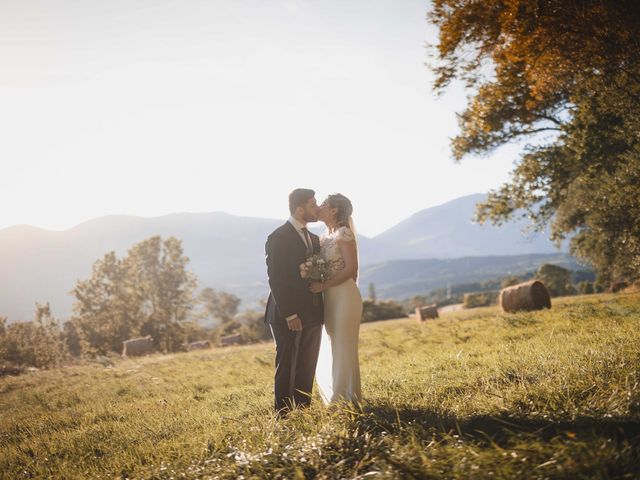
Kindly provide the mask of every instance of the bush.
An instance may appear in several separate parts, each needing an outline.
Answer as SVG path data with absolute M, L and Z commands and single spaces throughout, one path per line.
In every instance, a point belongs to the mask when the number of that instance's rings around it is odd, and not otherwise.
M 68 357 L 68 352 L 65 341 L 57 320 L 51 314 L 49 304 L 41 305 L 37 303 L 36 312 L 36 320 L 27 322 L 16 322 L 6 326 L 6 318 L 0 318 L 0 360 L 17 365 L 33 366 L 39 368 L 45 368 L 56 366 Z
M 237 318 L 240 323 L 240 327 L 236 333 L 240 333 L 243 344 L 248 344 L 271 340 L 272 338 L 269 328 L 264 322 L 264 313 L 252 311 L 247 311 L 239 316 Z
M 604 279 L 600 276 L 595 279 L 593 286 L 594 286 L 595 293 L 602 293 L 606 291 L 607 287 L 607 285 Z
M 363 301 L 363 317 L 362 321 L 365 322 L 398 318 L 407 317 L 407 315 L 402 305 L 399 304 L 394 301 L 382 301 L 376 302 L 368 300 Z
M 584 294 L 593 294 L 595 290 L 593 282 L 586 281 L 582 281 L 578 283 L 577 288 L 579 293 Z
M 500 284 L 501 288 L 507 288 L 507 287 L 516 285 L 522 282 L 521 278 L 517 276 L 512 275 L 502 279 Z
M 497 300 L 498 292 L 494 291 L 495 292 L 480 292 L 468 293 L 464 294 L 463 301 L 463 308 L 472 308 L 488 306 L 494 304 Z
M 251 344 L 271 340 L 272 338 L 268 325 L 264 323 L 264 313 L 255 311 L 246 311 L 214 327 L 207 328 L 204 335 L 199 338 L 208 340 L 214 345 L 220 345 L 222 337 L 230 335 L 240 334 L 241 338 L 241 344 Z
M 571 283 L 571 271 L 562 267 L 552 264 L 543 264 L 539 269 L 536 275 L 536 277 L 544 283 L 552 297 L 575 294 L 576 292 Z

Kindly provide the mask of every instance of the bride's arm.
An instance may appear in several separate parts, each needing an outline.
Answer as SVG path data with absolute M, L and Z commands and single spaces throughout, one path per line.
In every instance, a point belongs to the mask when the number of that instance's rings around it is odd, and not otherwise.
M 337 240 L 343 259 L 345 263 L 345 267 L 325 282 L 321 283 L 317 282 L 311 284 L 310 288 L 312 292 L 317 293 L 321 292 L 327 288 L 339 285 L 350 278 L 356 279 L 358 268 L 358 260 L 356 246 L 356 242 L 353 241 Z

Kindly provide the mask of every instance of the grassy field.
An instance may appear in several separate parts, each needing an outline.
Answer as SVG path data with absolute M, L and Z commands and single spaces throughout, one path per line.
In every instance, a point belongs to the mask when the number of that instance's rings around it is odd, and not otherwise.
M 282 422 L 272 419 L 273 345 L 266 344 L 117 361 L 112 368 L 90 363 L 0 379 L 0 475 L 4 478 L 399 478 L 640 478 L 640 293 L 557 299 L 551 311 L 503 315 L 495 307 L 455 312 L 421 325 L 409 319 L 364 324 L 361 333 L 361 361 L 364 402 L 362 409 L 340 407 L 325 409 L 318 400 L 307 411 L 298 411 Z

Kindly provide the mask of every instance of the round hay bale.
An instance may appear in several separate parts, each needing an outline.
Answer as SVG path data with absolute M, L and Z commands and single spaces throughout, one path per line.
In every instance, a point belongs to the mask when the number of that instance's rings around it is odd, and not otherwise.
M 545 285 L 540 280 L 534 280 L 522 283 L 501 290 L 499 299 L 499 303 L 504 312 L 514 312 L 523 310 L 527 311 L 538 310 L 545 308 L 551 308 L 551 302 L 549 293 Z
M 438 310 L 436 303 L 430 305 L 421 307 L 417 307 L 415 310 L 415 315 L 418 320 L 422 322 L 427 319 L 434 319 L 439 318 Z

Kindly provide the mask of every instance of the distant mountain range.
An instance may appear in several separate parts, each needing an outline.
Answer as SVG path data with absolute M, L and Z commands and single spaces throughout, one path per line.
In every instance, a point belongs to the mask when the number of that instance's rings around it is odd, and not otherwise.
M 513 222 L 500 227 L 489 225 L 479 225 L 471 221 L 477 203 L 484 200 L 487 195 L 476 194 L 458 198 L 444 204 L 421 210 L 388 230 L 375 237 L 377 249 L 386 246 L 394 252 L 395 258 L 450 258 L 472 256 L 501 255 L 519 255 L 533 253 L 557 253 L 558 251 L 548 239 L 548 235 L 525 236 L 523 231 L 527 225 L 526 221 Z
M 537 254 L 494 256 L 482 256 L 445 259 L 425 259 L 395 260 L 367 266 L 360 270 L 360 286 L 364 293 L 369 284 L 374 283 L 377 297 L 381 299 L 398 298 L 406 298 L 449 286 L 468 284 L 497 279 L 511 275 L 520 276 L 537 270 L 539 266 L 545 263 L 552 263 L 571 270 L 581 270 L 586 268 L 578 263 L 576 259 L 565 253 Z
M 182 241 L 185 254 L 190 258 L 190 268 L 198 277 L 201 287 L 208 286 L 234 293 L 242 298 L 245 306 L 252 306 L 268 294 L 264 260 L 264 243 L 268 234 L 285 220 L 243 217 L 218 212 L 206 213 L 180 213 L 150 218 L 121 215 L 109 215 L 85 222 L 65 231 L 51 231 L 25 225 L 14 226 L 0 230 L 0 315 L 7 315 L 10 321 L 32 319 L 35 302 L 50 302 L 54 315 L 64 319 L 70 315 L 73 298 L 69 293 L 78 280 L 90 277 L 93 262 L 112 250 L 122 257 L 132 245 L 154 235 L 175 236 Z M 526 268 L 535 269 L 540 262 L 575 263 L 570 257 L 559 253 L 543 235 L 528 239 L 520 232 L 525 223 L 519 222 L 498 227 L 473 224 L 471 219 L 476 203 L 486 197 L 481 194 L 474 194 L 420 211 L 374 238 L 359 236 L 361 271 L 361 284 L 364 290 L 369 282 L 374 282 L 381 298 L 395 296 L 400 298 L 444 285 L 448 282 L 461 283 L 488 273 L 499 276 L 526 264 Z M 501 256 L 497 258 L 479 260 L 462 259 L 458 257 L 482 257 Z M 514 255 L 521 257 L 508 260 L 503 257 Z M 528 254 L 552 254 L 537 257 Z

